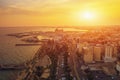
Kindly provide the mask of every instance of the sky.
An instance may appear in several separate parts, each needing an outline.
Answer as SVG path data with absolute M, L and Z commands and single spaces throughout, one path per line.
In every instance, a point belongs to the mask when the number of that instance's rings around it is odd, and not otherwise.
M 0 0 L 0 27 L 2 27 L 7 26 L 5 27 L 14 26 L 80 26 L 97 25 L 119 25 L 120 23 L 120 8 L 120 0 Z

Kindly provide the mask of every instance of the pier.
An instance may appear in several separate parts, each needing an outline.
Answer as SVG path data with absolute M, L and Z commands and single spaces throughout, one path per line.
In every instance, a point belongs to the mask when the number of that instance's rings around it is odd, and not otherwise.
M 40 43 L 38 44 L 34 43 L 36 44 L 15 44 L 15 46 L 40 46 L 41 44 Z
M 0 71 L 4 71 L 13 70 L 22 70 L 27 68 L 23 65 L 16 65 L 10 64 L 12 65 L 0 65 Z

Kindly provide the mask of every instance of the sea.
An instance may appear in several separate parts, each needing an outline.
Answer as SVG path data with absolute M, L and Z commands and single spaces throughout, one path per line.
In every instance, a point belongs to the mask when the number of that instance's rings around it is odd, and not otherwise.
M 15 44 L 24 43 L 26 42 L 22 42 L 20 39 L 13 36 L 9 36 L 6 34 L 19 33 L 25 32 L 40 31 L 53 31 L 57 28 L 50 28 L 46 27 L 48 28 L 42 27 L 0 27 L 0 65 L 9 65 L 13 64 L 15 65 L 23 63 L 33 58 L 34 55 L 39 48 L 41 46 L 15 46 Z M 9 70 L 11 71 L 0 71 L 0 80 L 15 80 L 16 77 L 20 71 L 15 70 L 13 71 Z M 65 30 L 71 31 L 72 30 L 78 31 L 78 29 L 69 28 L 65 28 Z

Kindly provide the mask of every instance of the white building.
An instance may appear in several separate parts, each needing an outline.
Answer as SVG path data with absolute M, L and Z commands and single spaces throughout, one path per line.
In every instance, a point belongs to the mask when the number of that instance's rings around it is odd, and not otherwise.
M 105 54 L 104 61 L 107 62 L 113 62 L 114 61 L 113 54 L 114 47 L 112 46 L 105 46 Z

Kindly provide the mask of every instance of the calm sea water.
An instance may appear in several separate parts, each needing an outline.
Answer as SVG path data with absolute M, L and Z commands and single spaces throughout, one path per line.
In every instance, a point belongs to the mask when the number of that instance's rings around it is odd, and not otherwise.
M 3 27 L 1 28 L 0 29 L 0 64 L 4 65 L 5 64 L 19 64 L 25 62 L 27 60 L 33 59 L 32 58 L 33 56 L 37 50 L 38 50 L 39 46 L 25 46 L 19 47 L 21 46 L 17 47 L 14 45 L 17 43 L 25 43 L 23 42 L 19 40 L 21 39 L 10 36 L 7 36 L 7 34 L 14 33 L 24 32 L 37 31 L 53 31 L 56 29 L 54 28 L 46 28 L 34 27 L 28 28 L 30 27 L 22 28 L 24 27 L 18 28 L 7 28 Z M 0 71 L 0 80 L 14 80 L 16 75 L 16 73 L 17 75 L 19 71 Z M 77 29 L 70 29 L 66 28 L 65 30 L 79 30 Z

